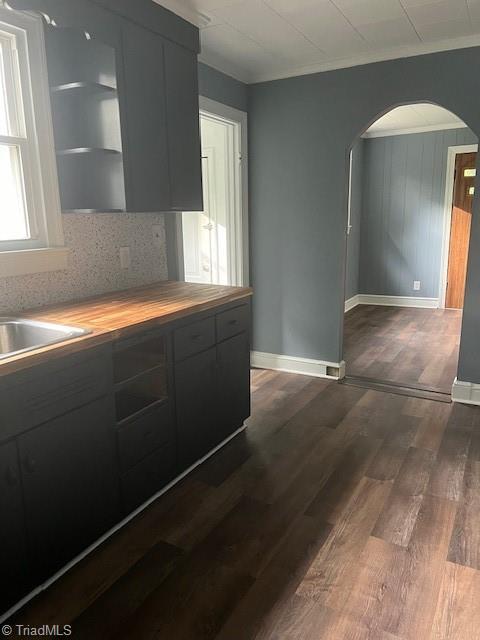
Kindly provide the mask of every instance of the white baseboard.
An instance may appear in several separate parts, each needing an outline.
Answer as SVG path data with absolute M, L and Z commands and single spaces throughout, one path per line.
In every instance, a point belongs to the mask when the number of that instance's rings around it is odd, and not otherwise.
M 336 380 L 341 379 L 345 376 L 345 362 L 335 363 L 331 362 L 291 356 L 252 351 L 251 356 L 251 363 L 253 367 L 280 371 Z
M 398 296 L 390 296 L 367 294 L 359 294 L 346 301 L 345 306 L 345 313 L 358 305 L 369 305 L 392 306 L 404 307 L 423 308 L 429 308 L 434 309 L 439 307 L 439 299 L 435 298 Z
M 360 296 L 361 295 L 357 294 L 345 301 L 345 313 L 351 310 L 360 304 L 361 304 L 360 300 Z
M 455 402 L 474 405 L 480 405 L 480 384 L 468 382 L 460 381 L 456 378 L 455 379 L 452 388 L 452 401 Z

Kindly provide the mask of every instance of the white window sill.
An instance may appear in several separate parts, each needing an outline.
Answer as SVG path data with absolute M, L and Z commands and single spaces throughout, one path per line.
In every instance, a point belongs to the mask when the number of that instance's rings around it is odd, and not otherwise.
M 55 248 L 50 248 L 15 251 L 8 251 L 0 252 L 0 277 L 6 277 L 63 270 L 67 268 L 69 249 L 64 247 L 57 247 Z

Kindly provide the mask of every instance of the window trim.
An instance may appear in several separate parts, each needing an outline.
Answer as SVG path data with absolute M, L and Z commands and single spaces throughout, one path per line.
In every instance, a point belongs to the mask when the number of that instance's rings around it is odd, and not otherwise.
M 25 173 L 26 179 L 31 181 L 30 187 L 26 188 L 28 202 L 33 208 L 33 215 L 28 217 L 33 226 L 32 231 L 38 230 L 35 240 L 0 242 L 0 277 L 57 270 L 66 268 L 68 251 L 64 245 L 64 240 L 51 109 L 45 44 L 42 18 L 38 14 L 9 10 L 0 2 L 0 30 L 3 24 L 9 25 L 18 32 L 19 44 L 25 47 L 28 66 L 20 65 L 20 69 L 26 129 L 34 134 L 27 137 L 28 153 L 24 159 L 27 166 Z M 27 164 L 34 163 L 33 167 Z M 29 198 L 33 198 L 33 204 Z

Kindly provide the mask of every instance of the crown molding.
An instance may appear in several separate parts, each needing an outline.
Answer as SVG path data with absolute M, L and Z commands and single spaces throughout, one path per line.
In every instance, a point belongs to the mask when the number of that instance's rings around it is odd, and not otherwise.
M 200 28 L 203 28 L 209 25 L 210 21 L 209 17 L 196 10 L 187 0 L 153 0 L 155 3 L 160 5 L 186 20 L 192 24 Z
M 388 130 L 365 132 L 361 137 L 367 139 L 396 136 L 410 134 L 415 134 L 447 130 L 456 129 L 467 128 L 466 124 L 462 122 L 458 123 L 454 123 L 438 125 L 428 125 L 406 128 L 400 128 Z
M 216 56 L 202 50 L 198 57 L 198 61 L 218 71 L 231 77 L 236 80 L 245 84 L 251 84 L 253 81 L 251 77 L 248 73 L 238 69 L 238 68 L 224 60 L 221 60 Z
M 249 84 L 259 83 L 324 72 L 365 65 L 373 63 L 436 53 L 460 49 L 480 46 L 480 34 L 472 36 L 468 36 L 443 40 L 432 43 L 426 43 L 376 52 L 352 57 L 339 59 L 317 64 L 286 69 L 275 73 L 263 74 L 259 73 L 250 80 Z

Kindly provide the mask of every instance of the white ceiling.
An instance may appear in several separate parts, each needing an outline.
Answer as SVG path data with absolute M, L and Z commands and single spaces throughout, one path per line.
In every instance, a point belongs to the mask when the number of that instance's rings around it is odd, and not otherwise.
M 410 133 L 425 131 L 432 131 L 455 128 L 461 128 L 466 126 L 462 120 L 444 108 L 431 104 L 421 103 L 423 104 L 405 105 L 393 109 L 373 123 L 363 136 L 367 138 Z
M 201 60 L 245 82 L 255 82 L 419 54 L 480 44 L 480 0 L 154 0 L 201 27 L 202 52 Z

